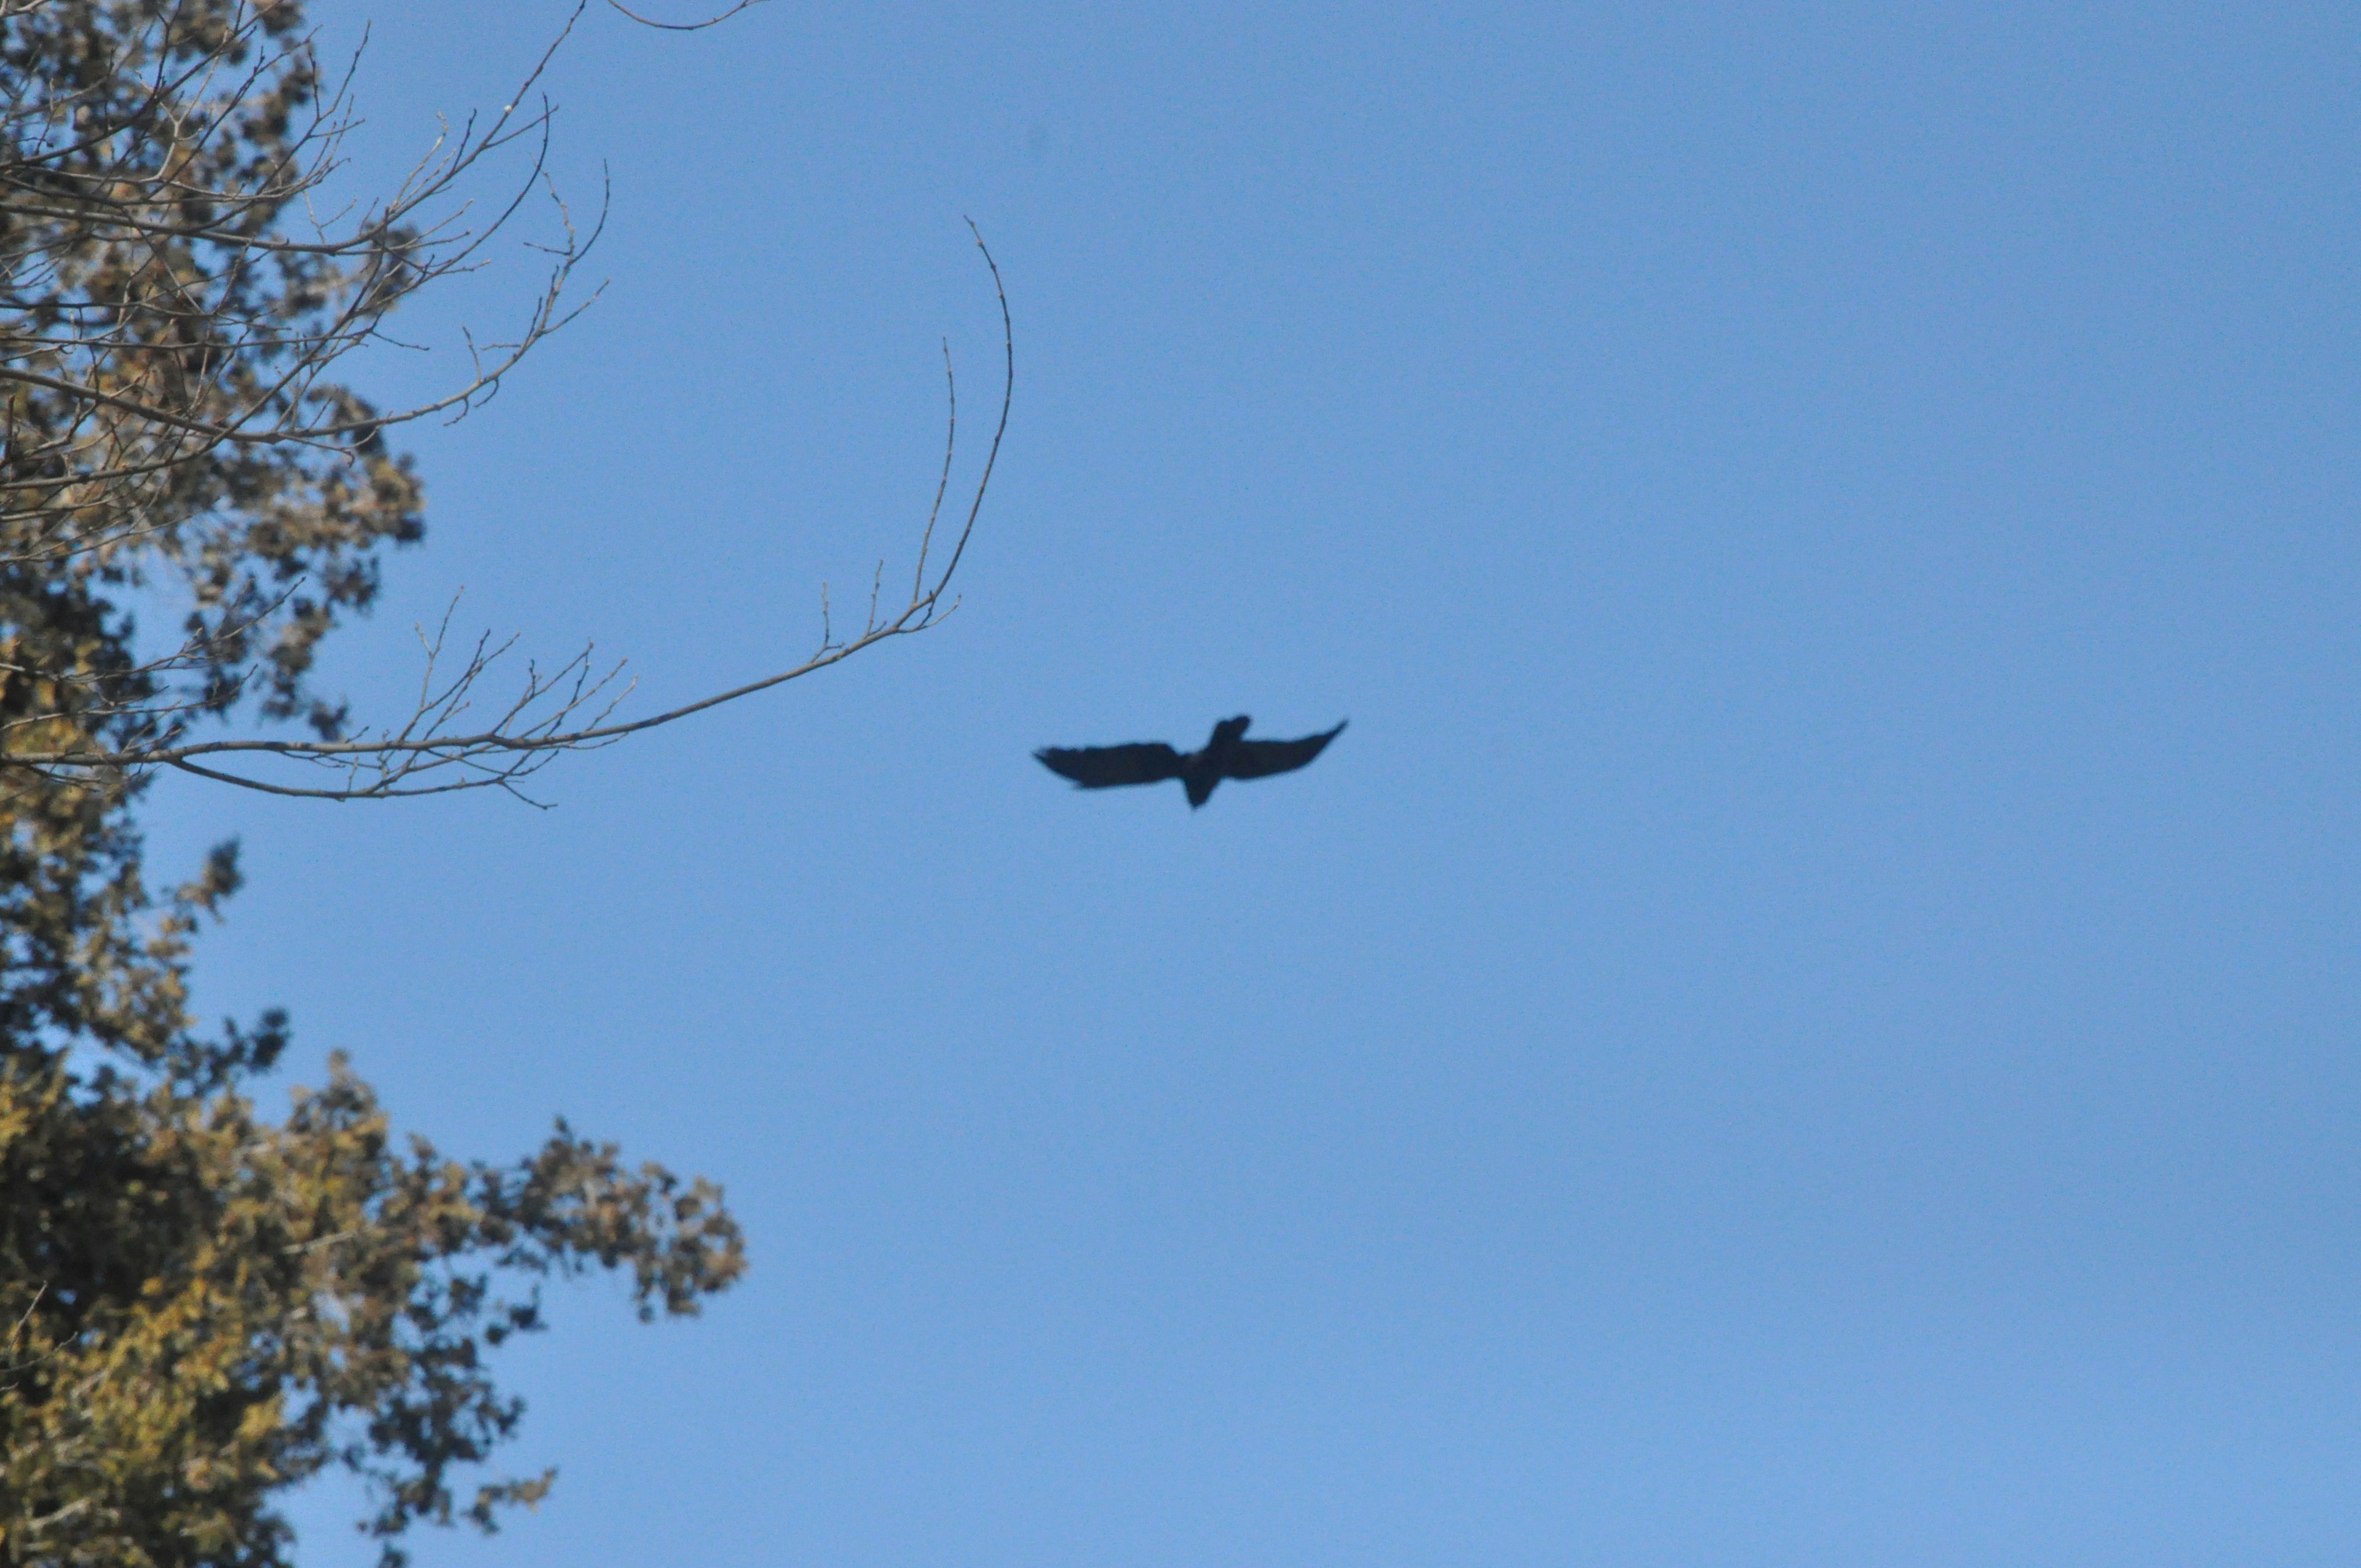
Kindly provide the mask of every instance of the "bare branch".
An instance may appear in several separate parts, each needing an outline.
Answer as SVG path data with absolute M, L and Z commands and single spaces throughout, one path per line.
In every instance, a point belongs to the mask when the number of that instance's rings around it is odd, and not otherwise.
M 728 9 L 704 20 L 686 24 L 660 22 L 642 16 L 621 4 L 620 0 L 607 0 L 611 8 L 636 23 L 653 28 L 674 31 L 694 31 L 715 26 L 766 0 L 739 0 Z
M 820 644 L 799 663 L 644 719 L 616 719 L 631 685 L 584 652 L 551 669 L 528 663 L 510 700 L 486 699 L 511 650 L 487 639 L 449 650 L 449 618 L 429 637 L 414 709 L 393 723 L 356 732 L 306 685 L 313 648 L 339 617 L 371 602 L 381 546 L 419 537 L 419 486 L 385 432 L 432 415 L 455 420 L 493 398 L 522 357 L 599 296 L 571 291 L 574 272 L 604 232 L 607 195 L 584 233 L 547 170 L 554 112 L 538 87 L 590 1 L 583 0 L 496 114 L 445 126 L 387 195 L 323 214 L 313 203 L 345 162 L 358 51 L 337 77 L 322 74 L 311 38 L 284 37 L 286 12 L 232 0 L 191 31 L 180 5 L 136 15 L 92 58 L 71 47 L 70 12 L 32 0 L 0 0 L 0 15 L 57 34 L 23 57 L 48 64 L 0 79 L 0 773 L 116 790 L 170 768 L 269 793 L 347 800 L 494 787 L 511 792 L 559 753 L 595 748 L 815 673 L 881 641 L 927 630 L 957 606 L 946 595 L 978 520 L 1013 404 L 1013 325 L 997 265 L 971 222 L 1003 315 L 1005 370 L 1000 419 L 948 561 L 933 553 L 957 455 L 957 385 L 946 341 L 947 447 L 904 605 L 883 607 L 881 560 L 860 632 L 839 637 L 824 587 Z M 424 287 L 485 265 L 488 247 L 539 192 L 554 221 L 545 279 L 515 329 L 497 337 L 460 329 L 468 368 L 455 389 L 415 406 L 382 411 L 330 378 L 344 356 L 370 344 L 401 345 L 384 331 L 387 315 Z M 178 582 L 190 601 L 178 642 L 159 657 L 137 654 L 114 594 Z M 252 699 L 266 718 L 307 718 L 313 739 L 200 739 L 195 726 Z M 463 187 L 490 157 L 513 147 L 522 166 L 500 200 L 480 207 Z M 315 777 L 254 776 L 245 767 L 264 758 L 314 770 Z M 673 31 L 711 27 L 758 0 L 697 23 L 658 23 L 610 0 L 631 20 Z
M 926 630 L 956 606 L 944 598 L 977 523 L 1014 401 L 1013 321 L 996 262 L 972 222 L 971 232 L 991 274 L 1004 326 L 1005 385 L 998 422 L 949 561 L 929 583 L 926 566 L 956 448 L 956 384 L 946 356 L 949 421 L 942 480 L 920 539 L 911 596 L 895 612 L 881 618 L 873 587 L 870 611 L 860 633 L 838 641 L 828 616 L 824 589 L 822 642 L 810 656 L 787 668 L 634 721 L 609 722 L 613 707 L 630 689 L 608 695 L 623 666 L 595 674 L 588 648 L 552 672 L 529 665 L 518 693 L 489 727 L 461 728 L 483 681 L 510 648 L 480 640 L 455 674 L 442 673 L 450 611 L 431 639 L 420 629 L 425 661 L 414 709 L 399 726 L 347 740 L 305 741 L 269 738 L 188 740 L 179 731 L 128 748 L 0 749 L 0 765 L 86 775 L 135 773 L 163 767 L 274 795 L 338 800 L 381 799 L 495 787 L 527 799 L 517 786 L 560 753 L 595 749 L 817 673 L 885 641 Z M 204 760 L 266 756 L 326 769 L 334 781 L 319 784 L 287 784 L 227 770 Z M 193 660 L 203 652 L 192 647 L 158 664 Z

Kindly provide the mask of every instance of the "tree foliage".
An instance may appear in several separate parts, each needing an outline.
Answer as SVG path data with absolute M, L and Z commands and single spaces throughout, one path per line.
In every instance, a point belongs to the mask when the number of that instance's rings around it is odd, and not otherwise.
M 494 1480 L 460 1497 L 451 1471 L 486 1459 L 522 1413 L 491 1381 L 486 1354 L 511 1334 L 540 1326 L 537 1277 L 599 1266 L 630 1269 L 642 1318 L 689 1311 L 743 1268 L 740 1234 L 710 1183 L 682 1184 L 659 1167 L 624 1168 L 614 1146 L 582 1140 L 564 1125 L 536 1155 L 511 1168 L 446 1160 L 421 1138 L 397 1142 L 368 1089 L 337 1059 L 324 1089 L 300 1091 L 283 1124 L 262 1120 L 238 1085 L 284 1043 L 283 1021 L 269 1017 L 257 1033 L 165 1042 L 162 1075 L 72 1071 L 52 1054 L 12 1048 L 0 1076 L 0 1307 L 12 1325 L 0 1379 L 0 1550 L 12 1563 L 268 1564 L 284 1561 L 290 1535 L 269 1503 L 283 1489 L 338 1463 L 372 1480 L 381 1505 L 367 1527 L 391 1544 L 414 1521 L 492 1523 L 502 1505 L 537 1501 L 552 1477 Z M 143 979 L 170 981 L 173 960 L 151 957 Z
M 0 769 L 115 784 L 163 766 L 276 793 L 353 799 L 517 785 L 546 762 L 804 676 L 939 620 L 988 486 L 1008 414 L 1013 351 L 995 430 L 956 536 L 933 554 L 955 455 L 956 386 L 942 475 L 906 600 L 871 598 L 859 631 L 840 631 L 823 612 L 818 646 L 785 668 L 646 718 L 616 718 L 614 675 L 582 656 L 525 670 L 512 695 L 494 700 L 482 685 L 506 649 L 485 639 L 450 652 L 434 639 L 412 712 L 363 726 L 310 683 L 320 640 L 378 595 L 381 550 L 423 536 L 420 480 L 387 433 L 427 414 L 466 412 L 573 314 L 567 290 L 599 226 L 584 235 L 543 175 L 551 111 L 535 104 L 536 66 L 498 115 L 451 130 L 390 193 L 355 207 L 325 195 L 354 124 L 346 88 L 324 76 L 294 0 L 0 0 Z M 382 337 L 386 316 L 416 292 L 478 264 L 486 246 L 541 189 L 550 189 L 549 274 L 510 338 L 468 342 L 469 369 L 457 385 L 423 405 L 384 411 L 336 378 L 341 360 Z M 164 589 L 187 601 L 177 644 L 142 650 L 123 596 Z M 241 711 L 308 724 L 311 737 L 202 735 L 198 727 Z M 478 207 L 468 180 L 511 149 L 525 159 L 506 201 Z M 248 771 L 257 760 L 299 764 L 296 777 Z
M 514 782 L 542 759 L 788 679 L 935 620 L 976 510 L 929 576 L 930 518 L 907 610 L 880 612 L 798 666 L 655 718 L 599 727 L 595 678 L 528 676 L 524 699 L 487 732 L 448 727 L 490 662 L 481 646 L 411 720 L 363 734 L 312 682 L 321 639 L 375 598 L 383 552 L 423 536 L 422 484 L 388 431 L 428 411 L 467 408 L 566 317 L 565 289 L 587 245 L 559 206 L 550 275 L 510 342 L 476 346 L 464 383 L 426 409 L 382 411 L 330 373 L 411 293 L 464 267 L 536 183 L 548 119 L 527 90 L 488 125 L 460 126 L 393 192 L 327 230 L 310 214 L 349 124 L 343 89 L 323 71 L 295 0 L 0 0 L 0 1563 L 277 1565 L 291 1545 L 273 1499 L 330 1466 L 368 1477 L 388 1562 L 414 1521 L 494 1523 L 504 1507 L 538 1500 L 550 1477 L 478 1481 L 469 1474 L 516 1425 L 522 1407 L 492 1381 L 489 1353 L 539 1322 L 541 1281 L 594 1267 L 628 1271 L 642 1319 L 690 1313 L 743 1270 L 742 1241 L 715 1187 L 623 1159 L 561 1123 L 543 1148 L 510 1165 L 447 1159 L 418 1137 L 401 1139 L 342 1058 L 275 1123 L 251 1097 L 289 1041 L 284 1014 L 205 1030 L 190 1012 L 192 943 L 240 882 L 235 844 L 164 897 L 150 894 L 134 808 L 157 766 L 210 774 L 239 749 L 335 771 L 318 793 L 344 798 Z M 487 156 L 514 145 L 526 172 L 483 224 L 453 194 Z M 161 648 L 143 646 L 128 606 L 171 593 L 187 608 Z M 206 740 L 200 727 L 237 717 L 299 726 L 308 739 Z
M 329 169 L 343 126 L 293 5 L 171 4 L 167 0 L 19 0 L 0 23 L 0 64 L 10 91 L 0 111 L 0 610 L 5 610 L 8 748 L 126 750 L 256 697 L 267 718 L 303 717 L 322 734 L 338 730 L 342 713 L 305 689 L 318 643 L 340 616 L 367 606 L 378 592 L 379 548 L 422 537 L 421 492 L 411 465 L 390 453 L 377 410 L 325 372 L 450 257 L 428 251 L 412 200 L 366 212 L 346 236 L 287 236 L 284 219 Z M 121 594 L 169 583 L 189 600 L 182 643 L 159 659 L 137 654 Z

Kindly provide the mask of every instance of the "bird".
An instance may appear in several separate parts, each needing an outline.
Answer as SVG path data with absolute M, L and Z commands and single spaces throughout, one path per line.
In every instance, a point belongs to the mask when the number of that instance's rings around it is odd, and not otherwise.
M 1033 753 L 1046 767 L 1084 789 L 1158 783 L 1174 778 L 1182 782 L 1191 810 L 1202 806 L 1223 779 L 1248 780 L 1292 771 L 1309 764 L 1346 726 L 1343 721 L 1328 731 L 1290 740 L 1244 740 L 1251 718 L 1242 715 L 1216 722 L 1205 747 L 1185 754 L 1162 742 L 1075 748 L 1047 747 Z

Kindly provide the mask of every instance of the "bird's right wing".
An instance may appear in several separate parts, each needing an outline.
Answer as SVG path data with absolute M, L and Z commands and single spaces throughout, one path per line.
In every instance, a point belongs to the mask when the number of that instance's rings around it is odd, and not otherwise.
M 1085 748 L 1046 748 L 1036 751 L 1036 758 L 1056 773 L 1073 781 L 1082 789 L 1156 783 L 1180 776 L 1180 754 L 1165 743 L 1131 743 L 1120 745 Z
M 1224 770 L 1227 777 L 1242 780 L 1266 776 L 1304 767 L 1346 726 L 1342 722 L 1332 730 L 1292 740 L 1241 740 L 1227 751 Z

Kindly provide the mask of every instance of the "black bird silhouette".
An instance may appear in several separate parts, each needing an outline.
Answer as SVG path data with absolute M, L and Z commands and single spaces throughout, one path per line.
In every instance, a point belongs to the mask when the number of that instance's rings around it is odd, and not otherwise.
M 1252 719 L 1246 715 L 1217 722 L 1204 748 L 1182 754 L 1165 743 L 1133 743 L 1104 747 L 1040 749 L 1034 754 L 1046 767 L 1086 789 L 1155 783 L 1176 778 L 1183 783 L 1191 809 L 1202 806 L 1223 779 L 1247 780 L 1305 767 L 1346 725 L 1343 722 L 1329 731 L 1292 740 L 1245 740 L 1243 737 Z

